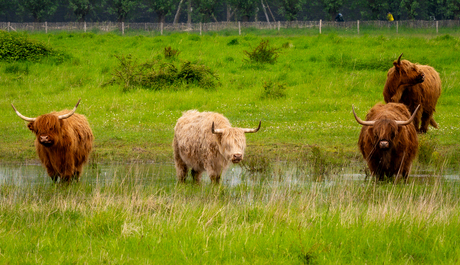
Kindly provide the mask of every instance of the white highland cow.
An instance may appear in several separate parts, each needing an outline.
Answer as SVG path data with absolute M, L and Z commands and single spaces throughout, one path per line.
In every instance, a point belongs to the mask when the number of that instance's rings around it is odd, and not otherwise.
M 191 174 L 195 182 L 199 182 L 202 172 L 206 171 L 212 182 L 219 183 L 221 176 L 225 169 L 229 166 L 230 162 L 234 163 L 238 163 L 243 160 L 244 152 L 246 145 L 245 133 L 255 133 L 260 129 L 261 121 L 257 129 L 232 128 L 230 122 L 222 114 L 211 112 L 199 112 L 195 110 L 188 110 L 176 123 L 173 143 L 175 164 L 178 181 L 185 182 L 188 173 L 188 169 L 191 168 Z

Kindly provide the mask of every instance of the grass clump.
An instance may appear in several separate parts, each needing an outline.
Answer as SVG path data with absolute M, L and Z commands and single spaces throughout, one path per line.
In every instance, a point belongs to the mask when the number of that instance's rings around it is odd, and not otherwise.
M 45 58 L 54 58 L 57 62 L 61 62 L 68 58 L 66 54 L 56 50 L 42 42 L 28 38 L 28 36 L 24 34 L 20 34 L 15 32 L 10 32 L 0 31 L 0 60 L 9 62 L 22 61 L 26 61 L 37 62 Z
M 233 39 L 226 44 L 229 46 L 238 45 L 239 43 L 238 39 L 236 38 L 234 39 Z
M 270 47 L 269 42 L 269 40 L 261 40 L 261 41 L 257 47 L 251 51 L 244 51 L 244 53 L 248 58 L 244 61 L 251 63 L 258 63 L 262 64 L 266 63 L 273 64 L 275 63 L 279 55 L 279 48 Z
M 123 56 L 114 55 L 119 61 L 118 67 L 114 69 L 113 76 L 111 80 L 105 85 L 117 83 L 122 85 L 124 91 L 126 91 L 136 87 L 141 87 L 156 90 L 166 89 L 175 86 L 186 85 L 193 84 L 203 88 L 213 88 L 217 86 L 216 80 L 219 79 L 216 73 L 206 66 L 197 64 L 187 61 L 183 61 L 179 67 L 178 67 L 172 63 L 159 61 L 149 61 L 144 63 L 140 63 L 131 55 Z
M 173 50 L 171 46 L 169 46 L 164 48 L 164 55 L 165 59 L 171 60 L 177 58 L 178 54 L 179 56 L 180 51 L 174 49 Z
M 262 99 L 274 99 L 285 98 L 286 96 L 286 92 L 287 88 L 285 84 L 276 82 L 268 81 L 270 82 L 265 82 L 263 86 L 263 92 L 261 96 Z

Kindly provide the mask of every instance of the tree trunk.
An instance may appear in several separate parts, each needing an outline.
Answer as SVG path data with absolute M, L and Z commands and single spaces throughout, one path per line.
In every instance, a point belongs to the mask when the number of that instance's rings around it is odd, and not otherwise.
M 269 19 L 265 6 L 263 2 L 263 0 L 261 0 L 261 4 L 262 4 L 263 11 L 265 15 L 267 22 L 270 22 Z
M 181 6 L 183 2 L 183 0 L 181 0 L 178 6 L 178 8 L 175 15 L 173 23 L 174 24 L 178 23 L 180 11 L 181 10 Z
M 188 25 L 190 26 L 192 21 L 191 17 L 192 13 L 192 0 L 188 0 L 187 21 Z

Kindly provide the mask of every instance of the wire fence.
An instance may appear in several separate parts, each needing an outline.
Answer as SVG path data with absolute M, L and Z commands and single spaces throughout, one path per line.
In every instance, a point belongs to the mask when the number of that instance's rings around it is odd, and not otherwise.
M 86 32 L 119 32 L 124 35 L 125 32 L 136 31 L 157 32 L 161 35 L 166 32 L 194 32 L 202 34 L 204 32 L 213 32 L 225 30 L 237 30 L 240 36 L 245 29 L 268 29 L 280 31 L 284 29 L 311 29 L 321 34 L 325 30 L 333 29 L 338 30 L 351 30 L 355 31 L 359 34 L 361 29 L 390 29 L 398 33 L 402 29 L 427 29 L 437 33 L 442 29 L 448 28 L 460 30 L 460 20 L 447 20 L 429 21 L 423 20 L 385 21 L 355 21 L 335 22 L 318 20 L 320 21 L 289 21 L 267 22 L 225 22 L 203 23 L 152 23 L 108 22 L 40 22 L 26 23 L 0 22 L 0 29 L 8 31 L 49 32 L 53 31 Z

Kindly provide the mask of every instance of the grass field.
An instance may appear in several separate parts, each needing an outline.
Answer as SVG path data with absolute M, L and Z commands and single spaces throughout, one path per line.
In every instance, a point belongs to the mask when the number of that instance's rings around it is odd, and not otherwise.
M 85 174 L 84 181 L 70 185 L 4 183 L 0 188 L 0 263 L 40 264 L 85 263 L 134 264 L 184 263 L 191 264 L 338 264 L 388 263 L 393 264 L 455 264 L 459 262 L 459 183 L 440 177 L 447 170 L 457 174 L 460 148 L 459 107 L 459 73 L 460 38 L 456 32 L 442 35 L 422 34 L 323 34 L 268 34 L 256 31 L 242 36 L 171 34 L 166 36 L 66 33 L 35 34 L 29 36 L 71 56 L 62 62 L 51 58 L 38 62 L 0 62 L 0 83 L 2 90 L 0 101 L 0 162 L 21 168 L 23 163 L 37 160 L 33 145 L 34 136 L 12 110 L 11 103 L 24 115 L 34 117 L 54 110 L 69 109 L 82 97 L 77 112 L 87 116 L 95 136 L 95 144 L 89 167 L 97 173 Z M 375 103 L 383 101 L 382 93 L 387 71 L 402 52 L 409 61 L 432 65 L 440 73 L 443 88 L 435 117 L 440 127 L 420 136 L 420 149 L 413 172 L 429 172 L 429 180 L 398 185 L 368 181 L 352 181 L 342 176 L 343 168 L 352 167 L 359 171 L 366 166 L 356 148 L 360 127 L 353 118 L 352 104 L 362 119 Z M 243 178 L 251 180 L 235 186 L 221 185 L 176 185 L 174 173 L 169 170 L 148 171 L 136 165 L 146 162 L 172 163 L 173 128 L 181 113 L 190 109 L 221 112 L 237 127 L 254 127 L 262 120 L 262 128 L 258 133 L 247 135 L 245 166 L 260 172 L 243 171 Z M 140 64 L 154 60 L 180 65 L 183 60 L 206 66 L 219 76 L 217 87 L 204 88 L 195 83 L 182 82 L 167 88 L 128 87 L 120 83 L 110 84 L 116 70 L 127 72 L 130 68 L 121 69 L 117 57 L 129 55 Z M 271 47 L 278 48 L 279 56 L 274 64 L 247 63 L 244 51 L 252 51 L 263 40 L 268 40 Z M 104 163 L 126 164 L 126 170 L 113 173 L 110 183 L 99 180 L 98 166 Z M 290 163 L 299 170 L 296 181 L 284 177 L 276 166 L 279 161 Z M 164 60 L 164 47 L 169 47 L 180 52 L 176 59 Z
M 423 138 L 452 164 L 456 164 L 459 134 L 458 117 L 458 75 L 459 37 L 448 35 L 404 36 L 393 34 L 380 35 L 340 36 L 336 34 L 308 36 L 258 36 L 254 35 L 236 36 L 173 34 L 169 36 L 120 36 L 113 34 L 95 34 L 59 33 L 30 35 L 30 39 L 37 39 L 72 56 L 61 64 L 48 60 L 38 63 L 0 63 L 3 96 L 0 100 L 1 159 L 6 162 L 36 159 L 32 146 L 33 136 L 9 106 L 12 102 L 25 116 L 37 116 L 48 112 L 72 107 L 78 99 L 83 98 L 78 112 L 87 116 L 95 134 L 95 149 L 92 157 L 95 162 L 105 161 L 138 160 L 171 161 L 173 127 L 183 111 L 191 109 L 220 112 L 229 118 L 235 127 L 254 127 L 262 119 L 262 129 L 258 134 L 248 135 L 248 159 L 252 152 L 261 153 L 269 157 L 284 160 L 297 159 L 304 150 L 316 145 L 326 152 L 347 160 L 359 157 L 356 145 L 360 127 L 354 120 L 350 106 L 355 105 L 358 115 L 363 117 L 374 104 L 383 101 L 382 91 L 387 71 L 401 52 L 410 61 L 430 65 L 439 71 L 443 84 L 443 91 L 434 117 L 440 125 L 440 130 L 431 130 Z M 211 90 L 191 84 L 179 84 L 171 88 L 153 91 L 145 88 L 133 88 L 127 91 L 119 84 L 107 85 L 120 63 L 116 56 L 132 56 L 139 64 L 154 60 L 164 60 L 164 47 L 170 47 L 181 52 L 172 63 L 178 65 L 185 60 L 209 67 L 219 78 L 219 85 Z M 268 40 L 271 46 L 279 49 L 279 56 L 275 64 L 253 64 L 245 62 L 245 52 L 253 49 L 263 40 Z M 267 83 L 284 86 L 286 97 L 264 98 L 264 87 Z

